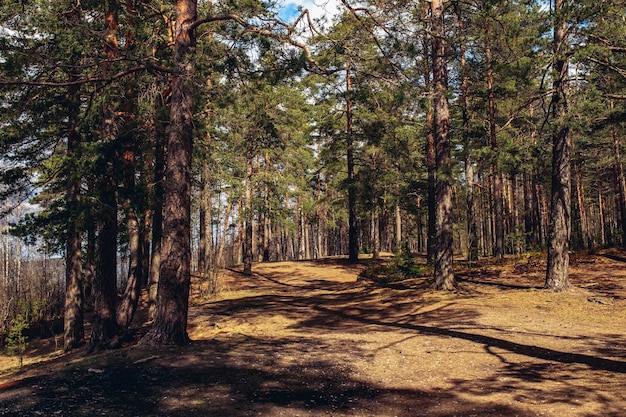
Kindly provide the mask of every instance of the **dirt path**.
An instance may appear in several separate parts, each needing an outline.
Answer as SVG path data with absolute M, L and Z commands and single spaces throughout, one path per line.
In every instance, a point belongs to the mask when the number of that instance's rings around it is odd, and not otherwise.
M 228 272 L 222 300 L 196 303 L 190 313 L 190 334 L 194 342 L 190 347 L 153 351 L 132 347 L 88 357 L 63 357 L 0 374 L 0 415 L 125 416 L 485 416 L 623 416 L 626 409 L 626 264 L 621 253 L 604 256 L 583 256 L 573 259 L 572 282 L 578 287 L 569 293 L 555 294 L 536 289 L 542 284 L 541 262 L 532 257 L 499 267 L 478 265 L 471 271 L 461 270 L 462 288 L 454 293 L 437 293 L 427 290 L 425 280 L 414 280 L 385 288 L 357 278 L 359 270 L 335 261 L 266 264 L 255 266 L 256 274 L 251 278 Z

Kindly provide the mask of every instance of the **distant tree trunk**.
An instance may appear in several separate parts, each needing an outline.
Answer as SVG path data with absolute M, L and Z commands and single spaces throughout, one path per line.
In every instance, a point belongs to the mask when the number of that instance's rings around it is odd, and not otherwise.
M 224 216 L 224 223 L 222 233 L 220 240 L 216 261 L 217 266 L 221 267 L 225 267 L 224 251 L 226 244 L 226 239 L 228 231 L 230 224 L 230 218 L 232 206 L 232 201 L 229 195 L 227 199 L 227 205 L 226 210 Z
M 249 276 L 252 274 L 253 250 L 253 221 L 254 217 L 252 205 L 252 187 L 251 180 L 252 182 L 253 169 L 251 163 L 249 163 L 248 170 L 246 177 L 244 193 L 244 233 L 242 245 L 243 259 L 243 274 Z
M 402 250 L 402 215 L 400 205 L 398 201 L 394 206 L 394 219 L 395 217 L 394 226 L 395 226 L 394 231 L 394 251 L 399 252 Z
M 450 131 L 450 118 L 448 100 L 446 96 L 447 87 L 447 70 L 444 13 L 443 0 L 431 0 L 432 47 L 433 63 L 432 67 L 434 94 L 434 127 L 437 171 L 435 200 L 437 204 L 436 211 L 436 245 L 434 271 L 435 282 L 434 287 L 440 290 L 451 290 L 456 287 L 456 283 L 453 270 L 453 238 L 452 215 L 452 188 L 450 183 L 452 176 L 452 166 L 450 158 L 451 148 L 449 135 Z
M 599 215 L 600 241 L 602 246 L 606 245 L 605 217 L 604 214 L 604 206 L 602 188 L 602 182 L 598 180 L 597 184 L 598 194 L 598 205 Z
M 197 4 L 195 0 L 176 0 L 176 18 L 174 51 L 175 75 L 172 84 L 170 123 L 165 179 L 165 200 L 164 204 L 162 256 L 157 296 L 156 314 L 152 328 L 142 339 L 142 343 L 156 345 L 174 344 L 179 345 L 188 344 L 190 340 L 187 331 L 187 324 L 191 267 L 191 235 L 190 230 L 191 208 L 191 173 L 193 130 L 193 84 L 194 64 L 191 58 L 192 48 L 195 44 L 195 33 L 191 26 L 197 17 Z
M 359 247 L 358 242 L 357 211 L 356 204 L 356 190 L 354 166 L 354 151 L 353 128 L 353 116 L 351 92 L 351 70 L 349 61 L 346 65 L 346 132 L 348 191 L 348 207 L 349 217 L 348 244 L 349 262 L 354 263 L 358 262 Z
M 372 212 L 371 217 L 371 243 L 373 259 L 379 259 L 380 257 L 381 246 L 380 231 L 380 220 L 379 207 L 377 202 L 375 202 Z
M 208 279 L 212 266 L 213 259 L 212 256 L 212 212 L 211 195 L 212 191 L 211 182 L 211 170 L 209 164 L 205 162 L 202 167 L 201 179 L 202 189 L 200 196 L 199 229 L 198 266 L 198 273 L 204 280 Z
M 591 250 L 591 242 L 588 222 L 586 210 L 584 189 L 581 168 L 581 163 L 579 159 L 578 161 L 574 162 L 574 174 L 576 186 L 576 191 L 580 224 L 582 243 L 583 247 Z
M 514 173 L 511 176 L 511 202 L 512 224 L 512 230 L 514 237 L 513 248 L 513 252 L 516 254 L 520 253 L 523 249 L 520 247 L 519 232 L 519 219 L 518 196 L 518 186 L 517 177 Z
M 465 45 L 462 41 L 460 44 L 460 59 L 462 76 L 461 81 L 461 94 L 462 128 L 463 142 L 465 149 L 465 166 L 467 217 L 467 244 L 468 246 L 467 259 L 469 262 L 478 260 L 478 239 L 475 200 L 474 181 L 474 168 L 469 136 L 470 122 L 468 106 L 468 91 L 469 85 L 466 73 L 466 50 Z M 460 32 L 463 33 L 463 19 L 459 17 L 458 22 Z
M 547 268 L 545 287 L 555 291 L 560 291 L 570 287 L 568 270 L 569 262 L 569 245 L 571 225 L 570 186 L 570 140 L 569 127 L 563 119 L 567 113 L 568 71 L 568 63 L 567 59 L 568 45 L 567 33 L 568 29 L 567 20 L 562 16 L 565 5 L 565 0 L 555 0 L 554 48 L 555 62 L 554 70 L 556 75 L 553 82 L 554 90 L 551 103 L 555 126 L 552 137 L 553 145 L 551 202 Z
M 311 254 L 310 236 L 309 229 L 308 219 L 305 213 L 302 217 L 303 238 L 304 248 L 304 259 L 308 260 L 312 259 Z
M 533 204 L 534 212 L 533 219 L 534 217 L 533 232 L 533 244 L 534 248 L 539 248 L 543 246 L 544 238 L 544 226 L 543 207 L 544 207 L 542 195 L 542 188 L 539 179 L 539 174 L 536 174 L 533 183 Z
M 82 236 L 78 223 L 79 212 L 78 208 L 80 193 L 80 180 L 73 163 L 78 156 L 81 138 L 77 130 L 80 102 L 78 91 L 79 87 L 73 86 L 68 93 L 68 127 L 69 131 L 67 148 L 68 156 L 66 194 L 66 203 L 68 207 L 66 250 L 66 287 L 64 317 L 64 350 L 68 351 L 80 346 L 84 341 L 84 300 L 82 270 L 82 254 L 81 250 Z
M 84 281 L 84 295 L 85 299 L 84 303 L 86 307 L 93 309 L 93 286 L 95 278 L 96 258 L 96 229 L 94 223 L 90 222 L 86 229 L 87 238 L 86 247 L 85 259 L 83 271 Z

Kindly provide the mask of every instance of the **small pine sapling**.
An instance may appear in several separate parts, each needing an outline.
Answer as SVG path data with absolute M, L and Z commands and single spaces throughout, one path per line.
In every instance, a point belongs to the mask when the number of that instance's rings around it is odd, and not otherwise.
M 24 330 L 28 329 L 29 325 L 26 315 L 20 313 L 16 315 L 13 320 L 5 341 L 6 343 L 6 348 L 9 355 L 17 355 L 19 359 L 19 366 L 23 367 L 23 357 L 28 345 L 28 338 L 24 334 Z

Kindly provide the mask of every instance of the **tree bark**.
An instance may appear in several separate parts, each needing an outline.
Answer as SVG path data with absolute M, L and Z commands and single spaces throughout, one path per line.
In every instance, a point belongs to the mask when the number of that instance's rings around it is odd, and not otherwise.
M 118 233 L 117 214 L 118 205 L 117 200 L 117 184 L 114 163 L 117 155 L 105 154 L 102 161 L 102 168 L 98 182 L 98 191 L 101 204 L 100 210 L 100 220 L 97 243 L 97 259 L 94 286 L 94 311 L 89 348 L 89 353 L 103 348 L 113 337 L 117 329 L 116 315 L 117 281 L 117 237 Z M 105 48 L 106 56 L 110 61 L 104 67 L 105 76 L 110 70 L 111 62 L 118 56 L 118 43 L 117 38 L 118 22 L 117 3 L 108 3 L 105 18 L 106 33 L 105 40 Z M 113 148 L 112 144 L 117 138 L 115 115 L 115 110 L 110 103 L 105 105 L 102 126 L 103 135 L 102 139 L 108 148 Z
M 117 314 L 116 318 L 118 326 L 123 329 L 128 329 L 134 317 L 138 304 L 140 295 L 143 276 L 143 247 L 141 239 L 141 226 L 133 199 L 135 192 L 135 151 L 131 148 L 125 150 L 122 161 L 124 168 L 124 186 L 126 195 L 123 201 L 127 231 L 129 243 L 129 267 L 126 284 L 122 299 L 117 309 Z
M 112 161 L 106 161 L 99 192 L 101 202 L 99 231 L 97 241 L 97 258 L 94 285 L 94 311 L 90 341 L 89 352 L 96 351 L 106 347 L 107 343 L 113 338 L 117 329 L 116 314 L 117 282 L 117 236 L 118 232 L 117 217 L 117 198 Z
M 84 343 L 84 299 L 82 269 L 82 253 L 81 248 L 82 236 L 78 223 L 79 210 L 77 210 L 80 196 L 80 180 L 73 163 L 78 157 L 81 138 L 77 130 L 80 102 L 78 87 L 71 87 L 68 93 L 68 126 L 69 130 L 68 141 L 68 163 L 66 175 L 67 180 L 66 189 L 66 202 L 68 209 L 66 251 L 66 287 L 64 317 L 64 350 L 68 351 L 79 346 Z
M 568 44 L 567 33 L 568 25 L 566 20 L 562 17 L 565 4 L 565 0 L 555 0 L 554 46 L 555 64 L 555 77 L 553 81 L 554 92 L 552 98 L 552 111 L 555 125 L 552 137 L 552 180 L 548 254 L 545 288 L 560 292 L 570 287 L 568 270 L 569 264 L 569 245 L 571 226 L 570 175 L 570 140 L 569 127 L 564 119 L 567 112 L 568 73 L 567 48 Z
M 155 120 L 154 125 L 155 130 L 154 135 L 155 154 L 154 159 L 154 187 L 152 193 L 152 247 L 150 263 L 150 269 L 148 281 L 149 309 L 149 315 L 152 319 L 155 316 L 161 258 L 163 219 L 164 189 L 165 173 L 166 146 L 165 141 L 166 136 L 165 131 L 165 125 L 157 120 Z
M 460 47 L 461 83 L 461 94 L 462 126 L 463 143 L 465 150 L 465 168 L 467 215 L 467 246 L 468 244 L 467 259 L 470 262 L 478 260 L 478 239 L 475 201 L 474 180 L 474 168 L 469 133 L 470 125 L 469 127 L 470 118 L 468 106 L 468 90 L 469 86 L 468 79 L 466 72 L 466 50 L 464 42 L 461 42 Z M 463 33 L 463 19 L 459 17 L 458 22 L 460 32 Z
M 181 345 L 188 344 L 190 340 L 187 331 L 187 324 L 190 284 L 191 264 L 191 235 L 190 231 L 191 193 L 191 172 L 193 133 L 193 84 L 194 66 L 191 58 L 192 49 L 195 45 L 195 33 L 191 26 L 197 19 L 197 2 L 193 0 L 176 0 L 176 18 L 174 52 L 174 60 L 177 75 L 173 78 L 170 119 L 170 130 L 167 150 L 165 181 L 165 198 L 163 216 L 163 241 L 155 320 L 152 327 L 142 340 L 143 344 L 162 345 L 172 344 Z
M 244 188 L 245 186 L 244 195 L 244 233 L 242 245 L 243 261 L 243 274 L 249 276 L 252 274 L 253 250 L 253 223 L 254 217 L 252 203 L 252 183 L 253 170 L 251 158 L 247 159 L 248 168 Z
M 346 62 L 346 134 L 348 189 L 348 205 L 349 219 L 348 242 L 348 261 L 352 263 L 358 262 L 359 247 L 358 242 L 357 212 L 356 205 L 356 190 L 354 166 L 353 114 L 351 92 L 351 71 L 350 62 Z
M 437 210 L 436 197 L 436 167 L 434 123 L 434 112 L 431 106 L 427 111 L 425 127 L 426 131 L 426 152 L 427 174 L 427 236 L 426 240 L 427 262 L 432 265 L 435 259 L 436 239 L 436 214 Z
M 485 30 L 486 44 L 485 51 L 486 55 L 487 77 L 488 99 L 488 115 L 490 138 L 490 142 L 492 153 L 493 196 L 494 222 L 495 240 L 493 248 L 493 256 L 498 260 L 504 259 L 504 227 L 502 174 L 499 172 L 497 160 L 498 156 L 498 147 L 496 131 L 495 110 L 495 99 L 493 73 L 493 64 L 489 34 L 489 24 L 485 23 Z
M 452 188 L 450 183 L 452 176 L 452 166 L 450 158 L 451 149 L 450 142 L 450 117 L 448 100 L 446 96 L 447 87 L 447 72 L 444 12 L 443 0 L 431 0 L 431 28 L 433 33 L 432 42 L 433 66 L 432 64 L 434 95 L 434 127 L 437 171 L 435 196 L 436 206 L 436 243 L 434 273 L 435 282 L 433 287 L 440 290 L 451 290 L 456 287 L 456 283 L 453 270 L 453 238 L 452 215 Z
M 583 247 L 591 250 L 591 242 L 585 200 L 585 195 L 581 169 L 581 163 L 579 159 L 578 161 L 574 162 L 574 172 L 579 216 L 580 220 L 581 238 Z
M 617 186 L 617 197 L 619 200 L 619 212 L 618 214 L 620 221 L 621 242 L 622 246 L 626 246 L 626 181 L 623 167 L 621 159 L 622 144 L 619 136 L 617 133 L 615 126 L 612 126 L 612 135 L 614 151 L 614 163 Z M 613 100 L 611 103 L 611 110 L 615 109 Z

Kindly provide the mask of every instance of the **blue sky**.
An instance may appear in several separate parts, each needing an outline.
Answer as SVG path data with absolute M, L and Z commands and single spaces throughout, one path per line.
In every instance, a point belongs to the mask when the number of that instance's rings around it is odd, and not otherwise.
M 308 9 L 311 17 L 314 19 L 319 19 L 325 16 L 330 21 L 332 20 L 332 16 L 338 13 L 338 11 L 341 6 L 341 0 L 292 0 L 294 1 L 285 2 L 279 9 L 279 17 L 283 20 L 289 22 L 299 15 L 299 7 L 302 9 Z

